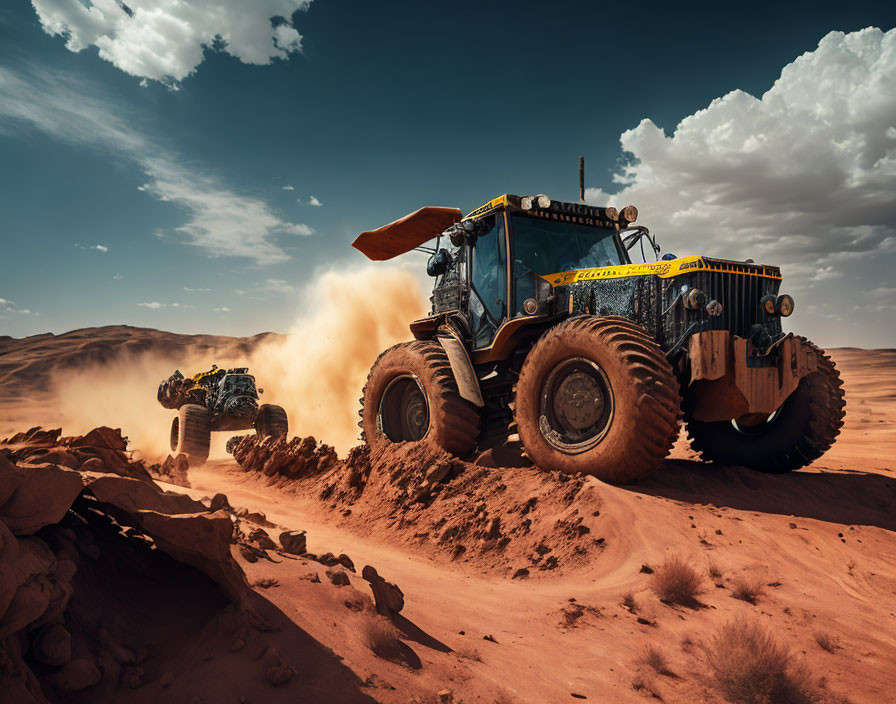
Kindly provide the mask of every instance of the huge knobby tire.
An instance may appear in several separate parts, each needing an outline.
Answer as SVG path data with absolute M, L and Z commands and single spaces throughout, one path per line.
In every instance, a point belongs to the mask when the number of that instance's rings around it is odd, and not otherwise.
M 479 431 L 480 416 L 475 406 L 460 397 L 446 353 L 437 341 L 416 341 L 397 345 L 383 352 L 371 368 L 363 393 L 360 424 L 367 442 L 374 451 L 390 443 L 399 442 L 421 442 L 430 443 L 458 456 L 464 456 L 474 449 Z
M 515 415 L 519 434 L 527 454 L 536 465 L 545 469 L 593 475 L 606 482 L 621 483 L 632 482 L 652 472 L 668 454 L 678 434 L 680 411 L 679 385 L 665 356 L 644 328 L 625 318 L 615 316 L 583 317 L 566 320 L 545 333 L 529 353 L 522 367 L 516 392 Z
M 288 419 L 286 411 L 281 406 L 270 404 L 263 404 L 259 407 L 254 424 L 256 434 L 260 437 L 285 438 L 288 434 Z
M 782 473 L 806 466 L 823 455 L 832 445 L 840 431 L 845 413 L 845 400 L 840 375 L 831 359 L 819 348 L 804 338 L 798 339 L 816 354 L 817 365 L 816 370 L 802 379 L 797 388 L 768 420 L 758 424 L 741 427 L 732 421 L 704 422 L 688 419 L 686 424 L 691 446 L 703 460 L 721 464 L 743 466 L 768 473 Z
M 210 427 L 210 417 L 205 407 L 198 405 L 188 404 L 181 407 L 172 422 L 171 435 L 171 447 L 175 455 L 187 454 L 190 465 L 195 466 L 203 464 L 207 460 L 209 453 L 211 432 Z

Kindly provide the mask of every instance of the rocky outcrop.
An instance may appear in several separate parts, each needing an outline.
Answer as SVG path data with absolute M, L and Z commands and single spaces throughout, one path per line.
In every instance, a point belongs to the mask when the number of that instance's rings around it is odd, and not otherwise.
M 61 438 L 59 431 L 32 430 L 12 437 L 0 450 L 0 702 L 45 702 L 45 686 L 60 696 L 100 685 L 138 687 L 144 672 L 138 665 L 138 655 L 102 629 L 88 634 L 70 631 L 69 622 L 90 631 L 90 619 L 66 617 L 74 591 L 73 581 L 83 560 L 102 560 L 105 548 L 98 545 L 90 526 L 96 526 L 120 546 L 115 549 L 127 555 L 127 546 L 137 543 L 147 552 L 150 546 L 179 562 L 198 569 L 214 581 L 229 600 L 250 613 L 245 601 L 250 592 L 244 574 L 230 552 L 234 523 L 229 513 L 220 507 L 212 512 L 203 504 L 183 494 L 163 491 L 151 480 L 143 464 L 129 460 L 126 439 L 117 430 L 101 427 L 84 436 Z
M 260 439 L 255 435 L 246 435 L 233 448 L 233 456 L 241 466 L 271 477 L 283 477 L 290 479 L 309 476 L 329 470 L 339 461 L 334 449 L 326 444 L 318 444 L 314 437 L 294 438 L 289 442 L 284 438 L 277 439 L 269 437 Z

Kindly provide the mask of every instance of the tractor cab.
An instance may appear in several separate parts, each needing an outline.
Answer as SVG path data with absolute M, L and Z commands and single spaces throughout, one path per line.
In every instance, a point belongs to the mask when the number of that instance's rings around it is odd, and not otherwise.
M 491 345 L 501 325 L 512 320 L 552 312 L 552 286 L 548 276 L 558 272 L 628 264 L 630 259 L 619 235 L 620 223 L 614 210 L 548 200 L 545 196 L 526 198 L 504 195 L 475 210 L 446 231 L 450 245 L 444 252 L 440 249 L 431 257 L 428 272 L 436 277 L 432 300 L 434 314 L 455 310 L 467 316 L 473 350 L 484 349 Z
M 414 249 L 435 238 L 436 245 L 427 265 L 427 273 L 435 279 L 432 297 L 432 318 L 450 317 L 468 329 L 461 331 L 473 352 L 491 347 L 503 326 L 563 312 L 553 294 L 551 275 L 569 271 L 613 266 L 632 263 L 620 235 L 637 216 L 636 208 L 630 206 L 621 210 L 551 200 L 543 195 L 521 197 L 505 193 L 462 217 L 459 210 L 448 208 L 424 208 L 383 228 L 363 233 L 354 243 L 355 247 L 374 260 L 388 259 Z

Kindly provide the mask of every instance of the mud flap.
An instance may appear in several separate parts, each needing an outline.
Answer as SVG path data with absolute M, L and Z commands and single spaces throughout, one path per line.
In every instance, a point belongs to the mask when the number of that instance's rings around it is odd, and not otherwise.
M 764 357 L 749 357 L 748 340 L 731 335 L 726 331 L 708 331 L 694 334 L 689 341 L 689 356 L 691 364 L 691 384 L 694 400 L 693 418 L 698 421 L 711 422 L 736 419 L 749 414 L 770 414 L 777 410 L 797 387 L 801 379 L 815 370 L 815 357 L 792 335 L 783 336 Z
M 483 407 L 484 403 L 476 374 L 465 346 L 453 330 L 443 327 L 439 332 L 437 339 L 445 351 L 461 397 L 479 407 Z

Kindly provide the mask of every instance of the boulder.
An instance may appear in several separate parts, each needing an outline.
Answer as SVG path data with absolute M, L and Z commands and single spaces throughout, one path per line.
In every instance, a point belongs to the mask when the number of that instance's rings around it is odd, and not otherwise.
M 362 578 L 370 583 L 377 612 L 387 617 L 391 617 L 399 613 L 404 608 L 404 598 L 403 593 L 395 584 L 388 582 L 380 576 L 374 567 L 367 565 L 362 569 Z
M 83 690 L 98 683 L 102 676 L 96 664 L 92 659 L 78 658 L 70 662 L 52 677 L 54 684 L 61 694 L 68 694 Z
M 0 454 L 0 518 L 15 535 L 30 535 L 47 525 L 59 522 L 66 513 L 83 487 L 80 474 L 72 470 L 49 465 L 21 468 L 11 463 L 8 458 Z
M 291 554 L 300 555 L 306 552 L 307 544 L 305 531 L 285 531 L 280 534 L 279 541 L 284 551 Z
M 62 667 L 69 663 L 72 655 L 71 646 L 71 636 L 67 629 L 59 622 L 42 627 L 32 639 L 32 647 L 35 659 L 44 664 L 54 667 Z

